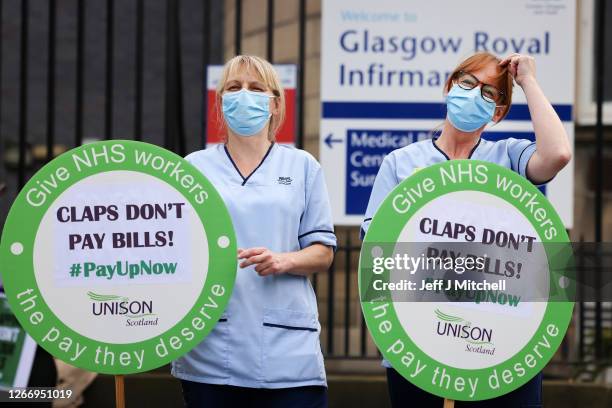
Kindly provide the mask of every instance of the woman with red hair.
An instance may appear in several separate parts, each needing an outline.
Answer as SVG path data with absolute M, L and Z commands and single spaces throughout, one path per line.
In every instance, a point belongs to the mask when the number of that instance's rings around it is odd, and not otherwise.
M 366 233 L 373 215 L 386 197 L 401 181 L 413 174 L 415 170 L 448 160 L 457 159 L 476 159 L 495 163 L 511 169 L 538 185 L 547 183 L 570 161 L 572 152 L 568 136 L 559 117 L 543 93 L 536 79 L 535 60 L 529 56 L 514 54 L 502 59 L 485 52 L 472 55 L 457 66 L 449 77 L 444 88 L 446 98 L 447 116 L 438 135 L 429 140 L 417 142 L 396 150 L 385 157 L 376 178 L 362 225 L 362 235 Z M 513 80 L 520 86 L 525 94 L 535 133 L 535 142 L 525 139 L 510 138 L 497 141 L 483 140 L 481 136 L 487 124 L 500 122 L 508 113 L 511 105 Z M 406 380 L 385 361 L 392 406 L 441 407 L 443 400 L 420 389 Z M 513 392 L 494 399 L 469 404 L 480 407 L 538 407 L 542 406 L 541 391 L 542 379 L 539 373 L 535 378 Z

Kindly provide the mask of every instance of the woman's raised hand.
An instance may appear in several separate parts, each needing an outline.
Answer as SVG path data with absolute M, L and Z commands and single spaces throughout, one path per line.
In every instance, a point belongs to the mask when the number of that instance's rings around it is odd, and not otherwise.
M 536 74 L 535 59 L 531 56 L 512 53 L 505 58 L 498 64 L 503 67 L 507 65 L 510 72 L 517 84 L 522 87 L 527 80 L 535 80 Z

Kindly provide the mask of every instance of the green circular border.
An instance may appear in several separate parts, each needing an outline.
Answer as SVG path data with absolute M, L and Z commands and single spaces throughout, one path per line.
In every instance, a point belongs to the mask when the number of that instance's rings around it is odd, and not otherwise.
M 362 309 L 367 326 L 374 341 L 384 358 L 406 379 L 423 390 L 438 396 L 455 400 L 472 401 L 494 398 L 511 392 L 527 382 L 543 369 L 559 347 L 571 319 L 574 305 L 575 282 L 572 268 L 567 268 L 568 262 L 573 262 L 569 240 L 563 224 L 553 207 L 542 193 L 529 181 L 507 168 L 488 162 L 476 160 L 452 160 L 433 165 L 420 170 L 397 185 L 380 206 L 370 224 L 363 243 L 359 264 L 359 288 Z M 444 364 L 430 357 L 419 348 L 404 330 L 398 318 L 389 291 L 385 293 L 380 301 L 364 300 L 364 283 L 369 281 L 365 276 L 372 264 L 371 255 L 362 249 L 377 243 L 397 242 L 400 233 L 410 218 L 420 209 L 433 200 L 446 194 L 459 191 L 477 191 L 491 194 L 511 204 L 525 216 L 536 231 L 546 250 L 550 268 L 551 294 L 545 312 L 540 325 L 529 342 L 514 356 L 496 365 L 480 369 L 461 369 Z M 432 384 L 431 376 L 421 375 L 411 378 L 415 368 L 405 366 L 400 360 L 405 351 L 413 352 L 415 358 L 426 364 L 428 368 L 439 367 L 451 375 L 451 381 L 458 376 L 467 377 L 478 377 L 478 390 L 473 398 L 469 397 L 469 386 L 466 381 L 464 392 L 457 392 L 450 386 L 448 390 Z M 523 190 L 534 194 L 559 233 L 554 239 L 546 239 L 543 226 L 539 226 L 534 217 L 527 208 L 516 203 L 516 199 L 495 185 L 496 173 L 521 186 Z M 489 180 L 483 184 L 463 180 L 459 182 L 442 186 L 440 180 L 440 170 L 460 166 L 473 166 L 486 165 Z M 423 198 L 412 204 L 404 214 L 398 214 L 392 207 L 392 198 L 406 189 L 414 188 L 426 178 L 434 179 L 436 187 L 432 193 L 424 193 Z M 524 359 L 545 333 L 549 324 L 558 326 L 559 334 L 555 337 L 549 336 L 550 348 L 545 350 L 533 368 L 526 366 Z M 392 329 L 384 334 L 378 332 L 379 319 L 375 318 L 373 309 L 382 303 L 389 303 L 391 307 L 387 308 L 386 320 L 391 321 Z M 404 352 L 399 354 L 386 353 L 387 348 L 398 339 L 404 341 Z M 488 378 L 496 369 L 500 388 L 493 391 L 488 385 Z M 513 372 L 513 381 L 509 386 L 502 381 L 501 374 L 506 368 Z M 520 361 L 527 373 L 519 378 L 512 367 Z M 566 289 L 557 284 L 562 276 L 568 277 Z M 389 272 L 378 275 L 384 281 L 389 281 Z M 381 256 L 391 256 L 389 252 Z M 385 251 L 390 252 L 387 244 Z
M 0 261 L 3 283 L 8 300 L 20 324 L 36 342 L 54 356 L 72 365 L 91 371 L 108 374 L 127 374 L 152 370 L 180 357 L 201 342 L 210 332 L 222 314 L 229 301 L 235 281 L 237 264 L 237 244 L 232 222 L 223 200 L 214 187 L 198 169 L 178 155 L 152 144 L 127 140 L 111 140 L 84 145 L 66 152 L 46 165 L 35 174 L 20 192 L 11 208 L 4 228 L 0 245 Z M 63 192 L 76 183 L 90 176 L 115 170 L 127 170 L 151 175 L 175 188 L 194 208 L 206 232 L 208 239 L 209 263 L 206 281 L 194 305 L 184 317 L 171 328 L 155 337 L 135 343 L 121 344 L 101 342 L 82 335 L 65 325 L 58 316 L 53 313 L 42 297 L 35 278 L 33 260 L 33 248 L 39 225 L 46 211 Z M 159 156 L 165 160 L 180 163 L 182 169 L 194 178 L 194 184 L 199 183 L 209 196 L 199 205 L 192 194 L 167 172 L 162 172 L 136 163 L 135 156 L 136 151 Z M 110 155 L 111 146 L 122 145 L 127 159 L 119 164 L 111 161 L 77 171 L 72 162 L 72 155 L 93 149 L 107 149 Z M 56 172 L 59 167 L 70 169 L 70 178 L 49 194 L 45 203 L 38 207 L 32 207 L 26 200 L 26 194 L 31 188 L 36 187 L 38 182 Z M 22 311 L 16 295 L 31 287 L 38 291 L 36 310 L 43 312 L 44 320 L 36 326 L 30 322 L 29 313 Z M 205 328 L 199 332 L 192 327 L 192 319 L 199 316 L 198 310 L 207 300 L 214 285 L 223 285 L 224 294 L 214 298 L 219 308 L 207 310 L 211 320 L 205 320 Z M 77 342 L 88 347 L 76 361 L 69 360 L 70 352 L 66 353 L 56 346 L 64 335 L 73 339 L 72 350 Z M 94 363 L 94 354 L 96 346 L 107 347 L 115 353 L 115 365 L 109 368 Z M 140 369 L 131 366 L 123 367 L 117 362 L 120 353 L 127 352 L 134 358 L 133 352 L 145 349 L 143 365 Z M 53 344 L 41 341 L 52 326 L 60 330 L 60 339 Z M 169 353 L 164 357 L 158 357 L 154 348 L 163 339 Z M 181 350 L 175 350 L 167 343 L 172 336 L 180 337 L 182 344 Z M 12 255 L 10 245 L 15 242 L 22 242 L 24 249 L 20 255 Z M 226 248 L 217 247 L 217 238 L 223 235 L 231 240 Z M 187 340 L 179 332 L 188 326 L 194 334 L 193 340 Z

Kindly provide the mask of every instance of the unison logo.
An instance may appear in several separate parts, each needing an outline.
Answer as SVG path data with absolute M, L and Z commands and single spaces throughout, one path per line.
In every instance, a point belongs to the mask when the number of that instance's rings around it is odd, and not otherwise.
M 493 329 L 486 328 L 475 325 L 468 321 L 458 316 L 451 316 L 437 309 L 434 312 L 438 320 L 436 330 L 437 335 L 442 336 L 454 337 L 466 341 L 466 347 L 465 351 L 493 355 L 495 350 L 494 344 L 492 340 L 493 336 Z
M 130 301 L 129 298 L 116 295 L 106 295 L 98 294 L 90 291 L 86 293 L 92 301 L 92 314 L 95 316 L 112 316 L 116 315 L 125 316 L 128 318 L 126 325 L 129 326 L 157 325 L 158 317 L 152 320 L 144 318 L 157 315 L 153 311 L 153 300 L 138 300 Z

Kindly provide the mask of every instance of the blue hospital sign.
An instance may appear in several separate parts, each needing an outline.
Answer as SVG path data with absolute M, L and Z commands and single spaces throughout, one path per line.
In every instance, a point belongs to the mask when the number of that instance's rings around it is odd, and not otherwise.
M 378 170 L 385 156 L 392 151 L 427 137 L 430 131 L 425 130 L 394 130 L 348 129 L 346 136 L 346 153 L 347 161 L 345 214 L 360 216 L 364 214 L 367 206 L 370 193 Z

